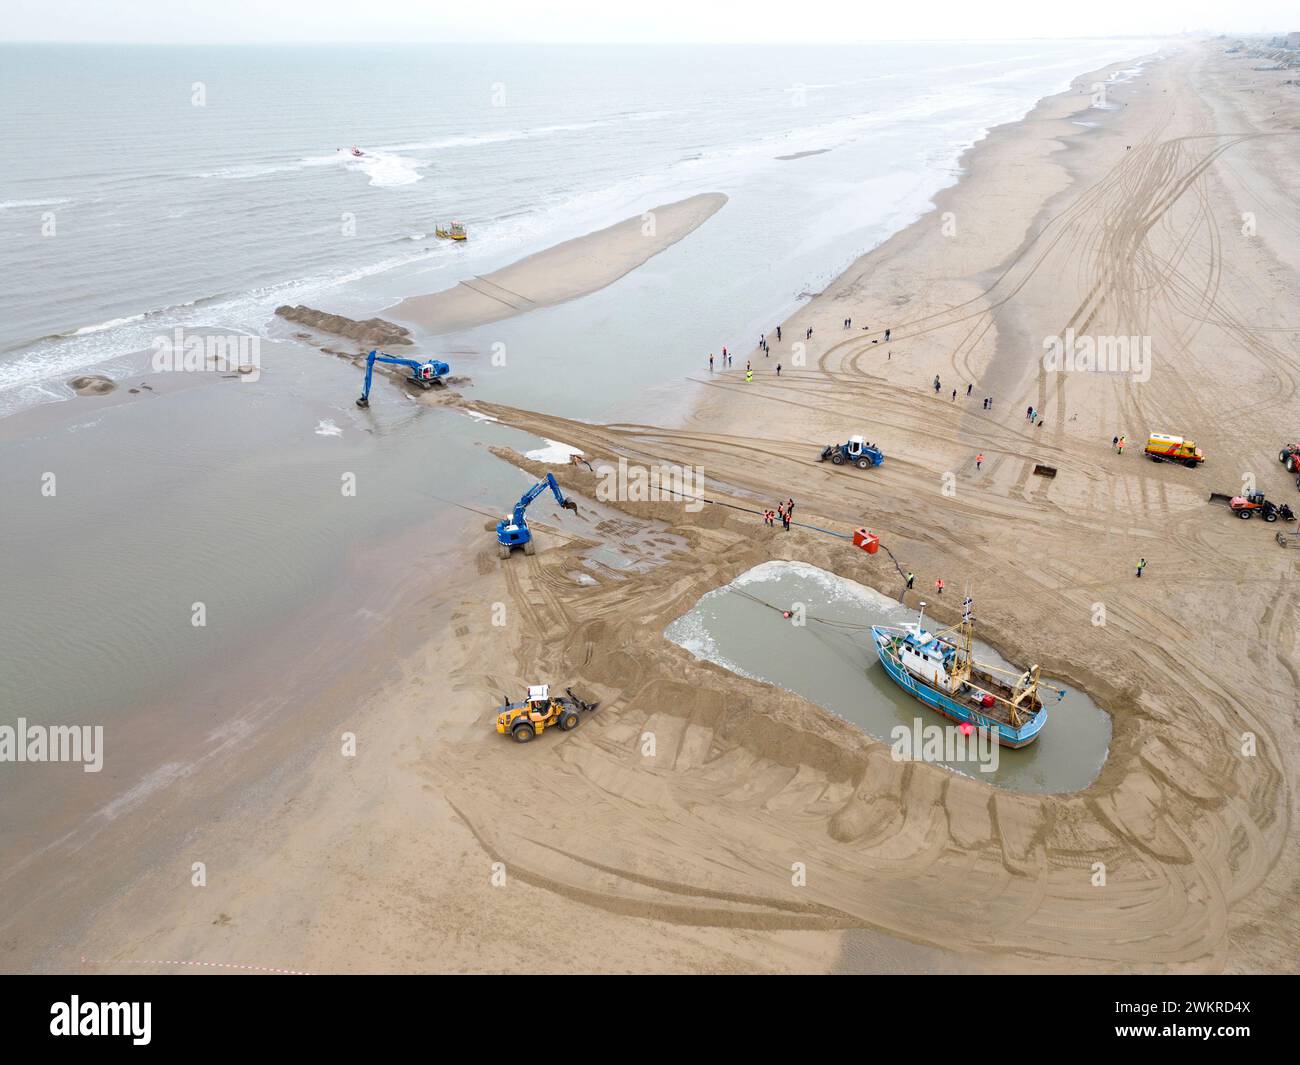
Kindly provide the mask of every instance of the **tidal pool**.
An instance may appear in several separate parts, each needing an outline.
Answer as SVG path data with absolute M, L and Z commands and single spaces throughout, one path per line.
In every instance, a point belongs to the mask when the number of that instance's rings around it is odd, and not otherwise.
M 1066 793 L 1081 790 L 1094 780 L 1108 755 L 1112 719 L 1084 693 L 1045 676 L 1042 680 L 1068 690 L 1063 701 L 1044 688 L 1041 695 L 1049 717 L 1036 742 L 1019 751 L 976 742 L 973 736 L 961 746 L 956 726 L 894 685 L 878 661 L 869 628 L 873 624 L 898 626 L 916 619 L 918 613 L 873 590 L 805 563 L 773 561 L 748 570 L 730 584 L 705 594 L 688 613 L 670 623 L 663 635 L 695 656 L 752 679 L 768 682 L 798 694 L 905 752 L 935 738 L 950 745 L 938 757 L 933 749 L 925 757 L 960 773 L 1011 790 L 1038 793 Z M 1029 663 L 1010 663 L 977 639 L 974 652 L 978 660 L 1008 669 L 1024 669 Z M 797 626 L 780 611 L 794 611 L 802 603 L 805 623 Z M 927 628 L 933 633 L 944 627 L 927 619 Z M 978 592 L 972 592 L 978 620 Z

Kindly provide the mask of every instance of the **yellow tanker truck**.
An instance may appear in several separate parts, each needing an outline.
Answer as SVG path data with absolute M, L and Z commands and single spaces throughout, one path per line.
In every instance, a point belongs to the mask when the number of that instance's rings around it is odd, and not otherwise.
M 1194 442 L 1180 437 L 1159 433 L 1150 433 L 1144 453 L 1155 462 L 1171 461 L 1180 463 L 1193 468 L 1204 462 L 1204 456 Z

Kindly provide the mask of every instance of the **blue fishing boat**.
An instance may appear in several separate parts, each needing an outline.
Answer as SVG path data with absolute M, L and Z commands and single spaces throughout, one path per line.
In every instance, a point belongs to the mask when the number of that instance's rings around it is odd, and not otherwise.
M 972 601 L 968 596 L 964 602 L 961 624 L 933 635 L 924 628 L 924 602 L 917 622 L 898 627 L 873 625 L 872 634 L 879 660 L 891 679 L 920 702 L 960 725 L 987 729 L 1003 747 L 1022 748 L 1035 741 L 1047 721 L 1047 711 L 1039 697 L 1039 688 L 1046 688 L 1062 698 L 1067 692 L 1040 681 L 1038 665 L 1018 674 L 976 661 L 972 655 L 974 618 Z

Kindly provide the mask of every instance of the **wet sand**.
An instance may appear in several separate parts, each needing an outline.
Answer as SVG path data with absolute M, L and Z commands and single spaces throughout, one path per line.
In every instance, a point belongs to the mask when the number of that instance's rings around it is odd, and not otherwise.
M 131 885 L 77 917 L 75 936 L 6 946 L 5 966 L 165 972 L 176 961 L 320 971 L 1161 971 L 1295 971 L 1295 826 L 1298 589 L 1293 555 L 1274 544 L 1269 525 L 1233 521 L 1204 496 L 1252 469 L 1270 496 L 1294 490 L 1276 462 L 1279 428 L 1295 422 L 1300 361 L 1287 327 L 1300 285 L 1279 207 L 1294 212 L 1300 108 L 1281 77 L 1210 45 L 1185 44 L 1109 92 L 1112 110 L 1090 108 L 1092 74 L 978 145 L 933 212 L 858 262 L 784 324 L 784 338 L 748 385 L 740 371 L 690 381 L 695 410 L 685 426 L 598 425 L 485 403 L 482 413 L 582 450 L 593 465 L 614 458 L 703 466 L 710 497 L 749 506 L 793 494 L 803 520 L 842 530 L 869 523 L 924 588 L 938 575 L 980 601 L 980 636 L 1011 661 L 1032 661 L 1090 694 L 1115 722 L 1110 755 L 1097 780 L 1078 795 L 1015 795 L 927 764 L 891 762 L 887 746 L 798 697 L 694 659 L 661 633 L 708 590 L 771 558 L 803 561 L 897 597 L 902 583 L 893 564 L 807 530 L 764 530 L 754 516 L 712 505 L 694 514 L 675 502 L 625 503 L 588 533 L 615 545 L 640 532 L 649 562 L 655 526 L 689 544 L 648 569 L 576 579 L 589 543 L 549 535 L 536 556 L 498 563 L 489 536 L 472 546 L 420 648 L 331 685 L 364 756 L 343 760 L 332 742 L 245 751 L 240 771 L 258 780 Z M 491 730 L 499 695 L 545 678 L 603 702 L 584 727 L 519 748 Z M 1042 339 L 1066 329 L 1156 338 L 1151 380 L 1045 371 Z M 1137 442 L 1149 428 L 1193 435 L 1212 460 L 1195 472 L 1112 453 L 1115 432 Z M 867 475 L 817 464 L 815 449 L 865 427 L 890 458 Z M 599 490 L 595 472 L 565 466 L 558 476 L 582 508 Z M 215 870 L 202 893 L 184 883 L 196 856 Z M 1242 239 L 1240 216 L 1256 212 L 1259 238 Z M 1041 428 L 1024 419 L 1028 404 L 1044 411 Z M 1032 474 L 1039 462 L 1059 469 L 1051 481 Z M 955 621 L 955 600 L 929 610 Z

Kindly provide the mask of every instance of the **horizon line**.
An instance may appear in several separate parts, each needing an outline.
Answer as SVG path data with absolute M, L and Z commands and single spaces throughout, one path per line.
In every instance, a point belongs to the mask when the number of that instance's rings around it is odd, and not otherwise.
M 174 40 L 104 39 L 84 40 L 42 39 L 0 39 L 0 45 L 146 46 L 151 47 L 199 46 L 233 47 L 240 46 L 391 45 L 400 46 L 439 45 L 451 47 L 489 45 L 575 46 L 600 47 L 630 45 L 650 47 L 744 46 L 812 46 L 845 48 L 880 43 L 968 43 L 1039 41 L 1132 40 L 1178 38 L 1246 36 L 1285 36 L 1294 31 L 1235 31 L 1181 30 L 1177 31 L 1097 34 L 967 37 L 882 37 L 850 41 L 836 40 L 700 40 L 681 41 L 661 40 L 529 40 L 483 39 L 448 40 L 439 38 L 424 40 L 379 38 L 371 39 L 280 39 Z

